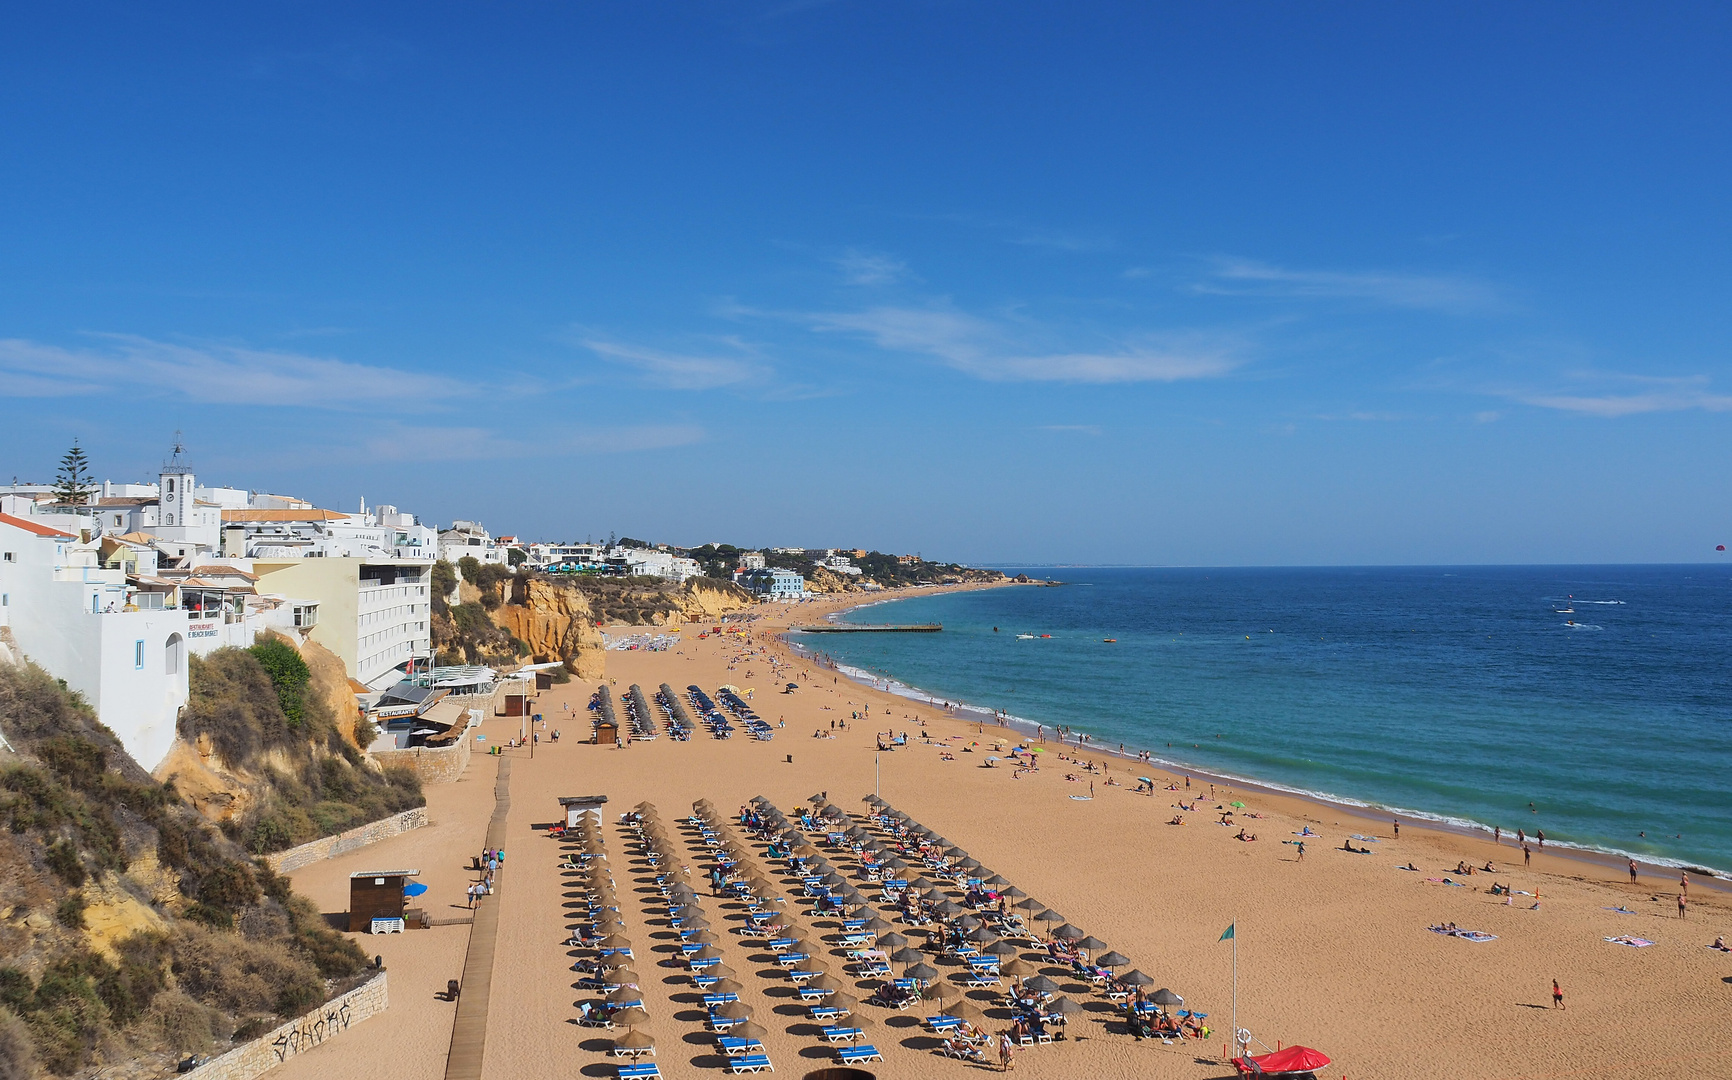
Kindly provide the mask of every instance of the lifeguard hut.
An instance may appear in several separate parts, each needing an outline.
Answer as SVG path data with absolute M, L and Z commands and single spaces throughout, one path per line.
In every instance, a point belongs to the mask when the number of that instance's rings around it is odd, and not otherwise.
M 563 809 L 567 828 L 576 828 L 580 823 L 581 817 L 587 812 L 594 811 L 599 817 L 601 808 L 608 800 L 607 795 L 588 795 L 582 796 L 560 797 L 558 800 Z
M 595 725 L 595 745 L 608 745 L 617 741 L 619 730 L 617 722 L 612 719 L 599 719 Z
M 411 879 L 419 875 L 419 869 L 364 871 L 351 873 L 348 932 L 402 932 L 405 928 L 405 914 L 407 906 L 407 888 Z

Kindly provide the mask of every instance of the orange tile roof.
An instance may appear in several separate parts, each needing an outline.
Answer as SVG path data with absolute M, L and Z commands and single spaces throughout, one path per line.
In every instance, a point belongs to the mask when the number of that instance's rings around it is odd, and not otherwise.
M 222 517 L 224 522 L 247 523 L 348 520 L 352 515 L 333 511 L 318 509 L 297 510 L 293 509 L 270 509 L 264 510 L 248 509 L 246 510 L 223 510 Z
M 26 520 L 9 515 L 0 513 L 0 524 L 6 524 L 38 536 L 71 539 L 75 539 L 74 535 Z

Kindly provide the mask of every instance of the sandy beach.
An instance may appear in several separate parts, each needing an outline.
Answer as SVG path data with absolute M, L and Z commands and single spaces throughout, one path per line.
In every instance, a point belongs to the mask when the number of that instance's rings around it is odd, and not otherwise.
M 791 816 L 818 791 L 857 816 L 873 790 L 1115 950 L 1209 1017 L 1210 1039 L 1135 1041 L 1104 1000 L 1067 976 L 1053 976 L 1086 1011 L 1072 1018 L 1065 1042 L 1017 1051 L 1016 1072 L 1038 1076 L 1224 1077 L 1233 999 L 1227 926 L 1237 927 L 1239 1024 L 1269 1047 L 1302 1042 L 1336 1059 L 1327 1075 L 1353 1077 L 1694 1077 L 1732 1074 L 1732 956 L 1706 947 L 1732 927 L 1727 895 L 1692 884 L 1688 919 L 1677 918 L 1677 877 L 1648 872 L 1633 886 L 1621 867 L 1539 851 L 1527 869 L 1511 844 L 1405 824 L 1398 840 L 1387 821 L 1284 795 L 1228 787 L 1133 763 L 1044 742 L 1037 772 L 984 767 L 993 738 L 1017 736 L 859 685 L 800 659 L 774 635 L 846 601 L 833 604 L 762 608 L 743 633 L 705 637 L 689 626 L 669 651 L 608 652 L 607 676 L 617 698 L 630 684 L 753 688 L 753 707 L 777 729 L 773 741 L 660 738 L 619 748 L 591 745 L 585 704 L 597 684 L 577 681 L 542 692 L 534 707 L 563 738 L 505 752 L 512 762 L 506 867 L 496 896 L 500 917 L 483 1067 L 487 1080 L 549 1075 L 613 1076 L 603 1034 L 576 1026 L 575 958 L 589 954 L 567 946 L 574 889 L 558 864 L 565 848 L 545 833 L 563 795 L 607 795 L 605 838 L 625 925 L 664 1076 L 715 1074 L 722 1069 L 645 864 L 634 860 L 619 815 L 643 800 L 655 804 L 717 925 L 736 913 L 709 896 L 697 845 L 676 826 L 702 797 L 727 814 L 761 794 Z M 361 941 L 392 973 L 390 1011 L 280 1068 L 281 1078 L 442 1077 L 455 1007 L 434 996 L 462 970 L 467 924 Z M 295 873 L 295 884 L 331 912 L 344 910 L 352 870 L 419 867 L 432 914 L 458 916 L 493 805 L 498 758 L 478 753 L 461 782 L 429 786 L 430 827 Z M 833 1060 L 781 971 L 763 950 L 723 932 L 723 962 L 734 968 L 779 1075 L 801 1075 Z M 861 1006 L 884 1061 L 866 1067 L 884 1078 L 958 1074 L 981 1068 L 935 1055 L 938 1040 L 918 1024 L 929 1008 L 898 1012 Z M 490 746 L 519 733 L 519 720 L 492 718 L 480 729 Z M 1445 922 L 1496 937 L 1476 942 L 1427 930 Z M 875 732 L 908 732 L 908 746 L 878 753 Z M 1510 903 L 1487 891 L 1495 880 L 1519 890 Z M 1562 985 L 1567 1010 L 1551 1008 L 1552 979 Z M 1246 803 L 1227 827 L 1217 818 L 1234 800 Z M 1155 792 L 1134 793 L 1138 774 L 1158 780 Z M 1651 940 L 1641 949 L 1605 940 L 1617 936 Z M 1458 862 L 1494 870 L 1458 876 Z M 817 935 L 837 930 L 802 914 Z M 988 991 L 971 991 L 976 1003 L 992 1009 Z M 1303 860 L 1292 841 L 1309 828 Z M 786 904 L 804 910 L 790 884 Z M 769 656 L 789 666 L 773 677 Z

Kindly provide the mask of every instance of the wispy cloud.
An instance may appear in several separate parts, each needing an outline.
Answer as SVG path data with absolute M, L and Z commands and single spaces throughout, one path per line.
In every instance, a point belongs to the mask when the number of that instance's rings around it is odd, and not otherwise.
M 772 372 L 768 366 L 741 355 L 709 355 L 671 352 L 640 345 L 590 337 L 580 338 L 578 343 L 608 361 L 637 370 L 651 383 L 668 389 L 687 390 L 708 390 L 765 380 Z M 738 352 L 750 352 L 749 346 L 729 338 L 728 345 Z
M 1057 228 L 1040 226 L 1006 225 L 1006 240 L 1011 243 L 1026 246 L 1043 247 L 1072 252 L 1093 252 L 1110 250 L 1116 246 L 1116 240 L 1108 234 L 1099 231 Z
M 648 425 L 585 429 L 581 431 L 553 430 L 528 434 L 503 435 L 485 427 L 392 425 L 373 430 L 359 446 L 339 452 L 344 459 L 353 461 L 352 452 L 359 452 L 376 461 L 462 461 L 512 459 L 541 459 L 582 454 L 632 452 L 679 447 L 699 442 L 706 436 L 703 428 L 696 425 Z
M 1580 370 L 1569 377 L 1583 388 L 1550 391 L 1504 390 L 1492 391 L 1500 396 L 1533 406 L 1588 416 L 1611 419 L 1642 414 L 1685 411 L 1732 412 L 1732 395 L 1711 392 L 1709 376 L 1652 376 Z
M 450 399 L 470 391 L 450 378 L 297 353 L 226 345 L 182 345 L 127 335 L 91 335 L 104 344 L 102 348 L 68 348 L 18 339 L 0 339 L 0 394 L 22 397 L 50 397 L 122 394 L 137 397 L 170 397 L 198 403 L 306 407 L 344 411 L 376 408 L 385 403 L 399 409 L 434 400 Z
M 1240 362 L 1226 343 L 1199 339 L 1168 341 L 1145 339 L 1119 342 L 1106 349 L 1052 348 L 1053 332 L 1027 324 L 984 319 L 945 305 L 921 308 L 882 306 L 856 312 L 817 313 L 806 317 L 812 329 L 825 332 L 843 332 L 865 337 L 883 349 L 929 355 L 957 370 L 988 381 L 1035 381 L 1088 383 L 1122 383 L 1212 378 L 1227 374 Z
M 877 286 L 895 284 L 907 275 L 908 269 L 905 263 L 889 255 L 855 249 L 850 249 L 842 255 L 831 260 L 842 272 L 847 284 L 863 286 Z
M 1207 278 L 1193 284 L 1194 291 L 1218 295 L 1361 300 L 1395 307 L 1465 313 L 1489 311 L 1503 306 L 1499 296 L 1488 284 L 1468 277 L 1449 275 L 1419 275 L 1377 271 L 1350 272 L 1288 269 L 1253 260 L 1223 257 L 1212 260 Z

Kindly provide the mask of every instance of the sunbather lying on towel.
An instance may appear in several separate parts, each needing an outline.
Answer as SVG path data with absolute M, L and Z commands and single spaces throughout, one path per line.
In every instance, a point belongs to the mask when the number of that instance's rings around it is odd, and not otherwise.
M 1176 815 L 1167 823 L 1170 825 L 1184 825 L 1185 823 L 1181 815 Z

